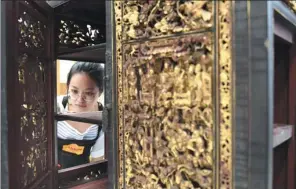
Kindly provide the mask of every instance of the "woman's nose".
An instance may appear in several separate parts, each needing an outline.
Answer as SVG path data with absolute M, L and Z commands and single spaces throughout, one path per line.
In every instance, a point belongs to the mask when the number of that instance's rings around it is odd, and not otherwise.
M 85 100 L 84 95 L 83 94 L 79 94 L 77 100 L 80 102 L 84 102 Z

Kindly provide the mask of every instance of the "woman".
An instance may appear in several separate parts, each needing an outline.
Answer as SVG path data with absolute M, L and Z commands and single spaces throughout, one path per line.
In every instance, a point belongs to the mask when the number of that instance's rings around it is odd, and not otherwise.
M 103 93 L 103 79 L 104 69 L 100 64 L 85 62 L 76 62 L 71 68 L 67 78 L 67 96 L 57 99 L 58 108 L 60 112 L 79 112 L 102 111 L 103 107 L 98 101 L 99 96 Z M 67 121 L 59 121 L 57 124 L 58 148 L 58 161 L 60 168 L 66 168 L 87 163 L 89 163 L 91 151 L 94 145 L 96 146 L 96 155 L 103 157 L 104 153 L 104 134 L 101 130 L 101 125 L 71 121 L 65 120 Z

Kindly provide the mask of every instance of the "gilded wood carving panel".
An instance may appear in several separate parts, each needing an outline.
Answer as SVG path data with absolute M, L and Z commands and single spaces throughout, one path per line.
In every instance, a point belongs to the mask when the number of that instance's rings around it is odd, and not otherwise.
M 116 30 L 116 60 L 117 68 L 119 151 L 119 188 L 232 188 L 231 161 L 232 157 L 231 114 L 231 24 L 231 1 L 222 1 L 218 3 L 211 1 L 173 1 L 156 0 L 150 1 L 114 2 L 114 7 Z M 216 35 L 219 40 L 214 40 Z
M 124 137 L 124 158 L 123 162 L 126 166 L 125 172 L 126 188 L 132 188 L 170 188 L 174 186 L 191 188 L 200 187 L 207 188 L 212 186 L 213 178 L 213 129 L 211 84 L 212 66 L 212 37 L 210 33 L 205 34 L 159 40 L 131 45 L 123 45 L 123 79 L 123 102 L 125 106 L 123 111 Z M 181 175 L 186 174 L 186 179 Z

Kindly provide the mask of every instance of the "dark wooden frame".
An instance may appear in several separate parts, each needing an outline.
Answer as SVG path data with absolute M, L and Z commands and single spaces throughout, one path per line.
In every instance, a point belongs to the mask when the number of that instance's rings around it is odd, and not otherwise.
M 105 104 L 108 109 L 107 125 L 106 134 L 108 137 L 108 188 L 118 188 L 118 145 L 118 140 L 117 108 L 117 75 L 115 56 L 116 55 L 115 50 L 116 41 L 115 43 L 114 8 L 114 1 L 106 1 L 106 62 L 105 69 L 106 73 L 105 84 Z
M 233 39 L 234 53 L 234 66 L 233 73 L 234 81 L 233 92 L 235 101 L 233 108 L 235 115 L 233 122 L 235 126 L 234 133 L 235 138 L 234 147 L 235 153 L 233 161 L 234 168 L 233 172 L 234 184 L 234 188 L 239 189 L 245 189 L 249 188 L 264 189 L 272 187 L 272 156 L 273 102 L 273 67 L 274 63 L 273 56 L 273 31 L 274 27 L 273 22 L 275 11 L 280 13 L 287 20 L 295 26 L 296 17 L 285 5 L 280 2 L 274 1 L 257 1 L 255 2 L 239 1 L 234 2 L 234 25 Z M 115 52 L 113 6 L 113 1 L 106 1 L 106 8 L 107 32 L 106 54 L 105 101 L 109 119 L 102 121 L 107 123 L 106 134 L 109 140 L 108 163 L 108 188 L 117 188 L 117 163 L 118 156 L 117 152 L 118 142 L 117 138 L 116 91 L 116 69 L 114 56 Z M 7 133 L 7 97 L 9 97 L 9 92 L 5 90 L 6 86 L 6 77 L 9 73 L 6 70 L 7 57 L 3 55 L 8 47 L 4 39 L 8 31 L 6 30 L 5 15 L 6 7 L 4 7 L 5 3 L 1 2 L 1 64 L 1 153 L 1 188 L 8 188 L 8 182 L 9 174 L 7 165 L 8 142 Z M 293 57 L 293 63 L 290 74 L 295 73 L 295 57 Z M 290 122 L 296 123 L 292 119 L 295 115 L 290 116 Z M 292 114 L 291 109 L 295 109 L 295 107 L 290 107 L 290 114 Z M 295 92 L 289 93 L 295 95 Z M 295 98 L 290 95 L 290 98 Z
M 295 87 L 296 81 L 296 53 L 295 55 L 296 49 L 296 35 L 294 35 L 294 44 L 293 44 L 291 49 L 290 50 L 290 76 L 289 80 L 294 82 L 290 82 L 289 91 L 289 114 L 290 112 L 289 119 L 289 124 L 293 124 L 295 126 L 294 127 L 292 135 L 292 141 L 289 146 L 288 153 L 288 162 L 292 162 L 288 168 L 288 172 L 294 172 L 288 178 L 288 185 L 290 188 L 294 187 L 295 189 L 296 185 L 296 181 L 295 183 L 296 175 L 296 159 L 295 161 L 296 153 L 296 131 L 295 133 L 296 125 L 296 99 L 295 101 L 296 91 Z
M 63 53 L 59 53 L 58 59 L 63 60 L 70 60 L 79 61 L 96 62 L 100 62 L 105 63 L 106 61 L 104 56 L 101 57 L 101 52 L 100 53 L 96 52 L 98 54 L 94 55 L 93 56 L 93 51 L 98 51 L 102 51 L 106 49 L 106 43 L 102 43 L 94 46 L 84 47 L 76 49 L 71 49 L 67 51 L 67 50 Z M 92 57 L 88 57 L 88 56 L 90 53 Z M 103 54 L 105 55 L 105 53 Z
M 67 169 L 63 169 L 58 171 L 57 180 L 60 181 L 63 179 L 70 181 L 68 182 L 70 183 L 62 182 L 67 184 L 62 186 L 68 188 L 72 187 L 99 179 L 105 178 L 109 175 L 103 173 L 98 177 L 87 180 L 82 179 L 78 181 L 74 181 L 75 177 L 77 177 L 99 169 L 107 172 L 107 168 L 109 160 L 109 151 L 105 150 L 105 160 L 94 162 L 89 163 L 82 165 L 77 166 Z M 79 52 L 87 51 L 92 49 L 101 48 L 105 48 L 105 43 L 99 44 L 95 46 L 88 47 L 84 47 L 72 49 L 59 49 L 58 41 L 55 41 L 55 54 L 54 59 L 63 59 L 79 61 L 89 61 L 94 62 L 93 60 L 88 60 L 83 57 L 72 59 L 71 54 Z M 104 126 L 109 124 L 109 118 L 106 119 L 104 116 L 102 121 L 99 121 L 88 119 L 74 117 L 55 114 L 55 121 L 66 120 L 71 120 L 83 122 L 94 123 L 99 123 L 99 125 L 103 121 L 103 130 L 109 126 Z M 105 99 L 108 99 L 110 94 L 110 88 L 106 84 L 109 73 L 108 73 L 106 63 L 105 66 L 105 82 L 104 86 L 105 102 L 105 107 L 103 113 L 105 115 L 108 110 L 108 101 Z M 106 150 L 109 140 L 110 142 L 108 131 L 104 131 L 106 132 L 105 137 L 105 148 Z M 63 9 L 68 6 L 71 5 L 71 1 L 70 1 L 60 6 L 62 7 L 56 7 L 59 9 Z M 56 92 L 56 76 L 54 76 L 54 91 L 53 95 L 55 96 Z M 55 39 L 57 39 L 58 29 L 56 25 L 55 32 Z M 101 62 L 105 62 L 105 57 L 102 57 L 102 60 L 96 60 L 95 62 Z M 53 70 L 53 73 L 56 73 L 56 64 L 55 66 L 55 70 Z M 87 20 L 79 19 L 82 21 L 89 21 Z M 54 104 L 56 104 L 56 99 L 54 99 Z M 63 17 L 67 18 L 64 14 Z M 72 16 L 71 18 L 75 20 Z M 55 186 L 58 188 L 58 185 Z M 56 106 L 55 111 L 56 113 Z M 57 161 L 57 155 L 56 158 Z
M 234 39 L 233 43 L 234 49 L 234 87 L 235 104 L 233 109 L 235 114 L 234 123 L 235 127 L 234 134 L 235 138 L 234 147 L 235 152 L 233 162 L 234 168 L 233 172 L 235 189 L 245 189 L 250 188 L 263 189 L 272 188 L 273 178 L 273 149 L 272 145 L 273 137 L 273 99 L 274 94 L 273 90 L 274 66 L 274 18 L 279 12 L 284 19 L 281 23 L 291 22 L 295 27 L 296 16 L 283 2 L 277 1 L 236 1 L 234 4 Z

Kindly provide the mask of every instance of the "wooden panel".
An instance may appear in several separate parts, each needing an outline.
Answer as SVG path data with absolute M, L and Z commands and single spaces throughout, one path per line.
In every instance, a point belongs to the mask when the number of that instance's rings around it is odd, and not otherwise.
M 294 38 L 294 42 L 290 50 L 290 57 L 289 76 L 289 124 L 296 125 L 296 86 L 296 52 L 295 54 L 296 50 L 295 36 Z M 295 142 L 295 130 L 294 128 L 293 139 L 293 143 L 291 143 L 289 151 L 289 162 L 291 162 L 291 166 L 289 167 L 289 171 L 290 173 L 288 183 L 291 188 L 296 187 L 295 184 L 296 175 L 295 172 L 296 168 L 295 157 L 296 146 Z
M 296 46 L 295 41 L 294 43 L 290 49 L 290 54 L 289 59 L 290 57 L 289 72 L 289 124 L 291 124 L 295 125 L 296 123 L 296 97 L 296 75 Z
M 21 189 L 24 188 L 28 189 L 39 188 L 49 189 L 53 188 L 53 168 L 54 164 L 53 133 L 52 83 L 51 81 L 52 65 L 53 61 L 52 56 L 52 47 L 51 38 L 52 24 L 51 20 L 52 12 L 46 12 L 38 5 L 46 2 L 20 1 L 5 1 L 7 7 L 8 21 L 10 25 L 8 25 L 7 62 L 7 99 L 9 106 L 7 107 L 8 119 L 8 125 L 9 173 L 9 187 Z
M 287 189 L 287 176 L 288 156 L 288 146 L 289 142 L 285 142 L 274 149 L 274 161 L 273 166 L 274 170 L 273 189 L 283 189 L 283 188 Z
M 289 67 L 289 53 L 290 45 L 280 41 L 278 42 L 276 37 L 275 47 L 274 74 L 274 123 L 288 124 L 289 120 L 289 101 Z
M 112 65 L 116 65 L 117 106 L 116 111 L 118 124 L 118 135 L 119 145 L 117 150 L 119 154 L 118 164 L 118 188 L 213 188 L 233 188 L 232 175 L 232 93 L 232 12 L 232 1 L 162 1 L 140 2 L 114 1 L 115 34 L 116 42 L 116 62 Z M 196 12 L 202 12 L 204 16 L 199 16 Z M 195 149 L 197 144 L 200 150 Z M 197 169 L 201 170 L 200 175 Z

